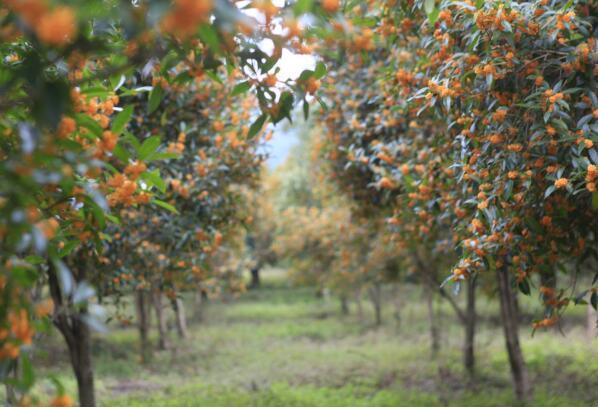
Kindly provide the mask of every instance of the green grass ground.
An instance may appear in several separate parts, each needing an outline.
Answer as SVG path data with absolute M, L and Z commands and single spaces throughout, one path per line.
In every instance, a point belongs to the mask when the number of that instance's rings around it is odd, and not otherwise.
M 372 326 L 372 311 L 364 301 L 365 315 L 360 319 L 352 303 L 350 316 L 341 316 L 338 302 L 333 298 L 316 298 L 313 288 L 289 287 L 281 270 L 265 272 L 263 287 L 228 303 L 210 302 L 203 311 L 203 321 L 190 324 L 190 339 L 175 341 L 175 331 L 170 332 L 175 345 L 172 350 L 155 353 L 151 362 L 143 366 L 138 362 L 137 333 L 134 328 L 113 327 L 110 333 L 96 338 L 94 345 L 94 358 L 98 399 L 103 406 L 454 406 L 515 406 L 501 331 L 497 323 L 496 306 L 492 301 L 480 299 L 478 308 L 482 318 L 476 343 L 478 379 L 470 383 L 461 369 L 461 329 L 447 305 L 441 305 L 443 347 L 436 360 L 430 357 L 426 311 L 419 287 L 408 285 L 401 289 L 402 304 L 400 325 L 389 300 L 384 311 L 384 324 L 377 328 Z M 555 331 L 537 334 L 532 339 L 529 327 L 522 327 L 523 347 L 535 390 L 533 406 L 588 406 L 598 402 L 598 340 L 587 340 L 584 324 L 585 309 L 571 309 L 563 329 L 565 336 Z M 44 339 L 36 358 L 42 366 L 39 376 L 55 375 L 63 381 L 71 394 L 77 394 L 60 336 L 56 335 Z M 50 380 L 38 380 L 35 392 L 43 398 L 52 392 Z M 522 301 L 522 309 L 533 312 L 534 299 Z M 188 314 L 194 313 L 188 301 Z

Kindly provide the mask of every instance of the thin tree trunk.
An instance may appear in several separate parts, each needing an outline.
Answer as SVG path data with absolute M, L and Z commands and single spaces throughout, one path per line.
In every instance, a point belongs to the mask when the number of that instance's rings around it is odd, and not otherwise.
M 557 282 L 557 278 L 555 270 L 553 268 L 549 268 L 551 269 L 545 270 L 540 274 L 540 277 L 541 285 L 545 287 L 556 288 Z
M 340 296 L 340 300 L 341 310 L 342 315 L 349 315 L 349 307 L 347 298 L 345 294 L 343 294 Z
M 476 316 L 475 303 L 475 293 L 476 277 L 472 276 L 467 281 L 467 289 L 466 308 L 465 313 L 466 317 L 465 322 L 464 358 L 464 365 L 465 369 L 471 378 L 475 375 L 475 351 L 474 353 L 475 345 Z
M 81 407 L 95 407 L 94 383 L 93 370 L 91 354 L 91 333 L 89 327 L 86 322 L 81 319 L 86 316 L 86 311 L 84 310 L 78 314 L 70 317 L 70 324 L 65 325 L 63 320 L 56 325 L 63 335 L 66 341 L 73 370 L 75 374 L 78 388 L 79 402 Z
M 198 289 L 196 289 L 194 295 L 194 301 L 193 318 L 192 316 L 193 321 L 198 322 L 202 321 L 204 316 L 203 314 L 204 308 L 204 298 L 202 292 Z
M 440 347 L 440 342 L 438 325 L 436 316 L 434 308 L 434 292 L 432 288 L 428 284 L 424 284 L 424 293 L 428 312 L 429 326 L 430 330 L 431 350 L 432 357 L 436 357 L 439 351 Z
M 186 320 L 184 307 L 183 303 L 181 299 L 177 297 L 176 299 L 172 300 L 173 309 L 175 310 L 177 332 L 180 338 L 183 339 L 187 337 L 188 333 Z
M 166 350 L 168 347 L 167 331 L 168 333 L 167 323 L 164 312 L 162 301 L 162 292 L 158 289 L 154 289 L 152 293 L 152 301 L 154 309 L 156 316 L 158 332 L 158 346 L 157 346 L 159 350 Z
M 82 407 L 95 407 L 94 383 L 92 362 L 91 355 L 91 333 L 88 325 L 83 321 L 79 320 L 75 324 L 74 334 L 75 338 L 75 343 L 73 347 L 69 349 L 73 365 L 76 366 L 75 371 L 78 387 L 79 400 Z
M 382 324 L 381 296 L 381 286 L 379 283 L 375 283 L 370 289 L 370 296 L 372 303 L 374 307 L 375 315 L 375 324 L 378 326 Z
M 516 397 L 520 400 L 525 400 L 529 398 L 531 394 L 531 389 L 527 371 L 520 344 L 518 328 L 518 317 L 514 300 L 514 293 L 510 284 L 508 270 L 504 268 L 496 270 L 500 302 L 500 310 L 505 339 Z
M 19 405 L 17 392 L 14 386 L 7 381 L 5 383 L 6 398 L 7 406 L 11 407 Z M 19 359 L 14 360 L 10 361 L 10 365 L 6 373 L 6 377 L 14 379 L 15 381 L 18 379 L 18 375 Z
M 361 296 L 361 290 L 356 290 L 355 299 L 357 307 L 357 314 L 360 321 L 363 321 L 364 317 L 363 306 Z
M 393 302 L 395 310 L 394 313 L 394 317 L 398 326 L 400 326 L 401 320 L 401 306 L 402 306 L 401 302 L 400 291 L 399 289 L 400 287 L 398 283 L 394 283 L 396 284 L 393 284 Z
M 261 283 L 260 278 L 260 268 L 258 267 L 253 267 L 255 268 L 251 268 L 250 273 L 251 271 L 251 279 L 250 283 L 249 288 L 259 288 Z
M 324 297 L 324 291 L 322 287 L 317 287 L 315 294 L 315 297 L 319 299 Z
M 140 337 L 140 355 L 142 363 L 147 363 L 151 357 L 151 348 L 149 340 L 149 309 L 148 292 L 144 290 L 137 290 L 135 294 L 136 296 L 136 304 L 138 328 Z
M 53 320 L 54 324 L 59 330 L 65 339 L 68 349 L 72 367 L 76 377 L 78 389 L 79 401 L 81 407 L 95 407 L 94 381 L 91 351 L 91 333 L 88 325 L 85 321 L 87 314 L 87 307 L 81 307 L 78 312 L 69 309 L 69 304 L 67 299 L 63 298 L 62 294 L 54 266 L 50 264 L 49 273 L 49 283 L 50 291 L 55 307 L 55 312 Z M 83 265 L 74 275 L 78 282 L 85 280 L 86 269 L 87 265 Z

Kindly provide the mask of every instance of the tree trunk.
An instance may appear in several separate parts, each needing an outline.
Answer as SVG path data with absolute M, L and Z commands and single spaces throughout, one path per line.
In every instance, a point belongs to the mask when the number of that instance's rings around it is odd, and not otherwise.
M 196 289 L 194 295 L 194 301 L 193 318 L 192 316 L 193 321 L 197 322 L 201 322 L 203 320 L 204 314 L 203 316 L 204 306 L 204 297 L 202 292 L 198 289 Z
M 440 339 L 439 334 L 438 323 L 435 312 L 434 307 L 434 293 L 433 289 L 429 285 L 425 283 L 424 289 L 424 293 L 427 307 L 430 330 L 431 348 L 431 353 L 433 358 L 437 357 L 440 347 Z
M 152 295 L 152 301 L 154 309 L 156 316 L 158 332 L 158 346 L 157 346 L 159 350 L 166 350 L 168 347 L 167 331 L 168 333 L 167 323 L 164 312 L 162 301 L 162 292 L 158 289 L 154 289 Z
M 531 389 L 526 366 L 524 360 L 519 340 L 518 323 L 518 317 L 514 300 L 514 294 L 510 284 L 508 270 L 504 268 L 496 270 L 500 302 L 500 310 L 505 339 L 516 397 L 520 400 L 525 400 L 529 398 L 531 394 Z
M 64 325 L 65 319 L 56 325 L 63 335 L 66 341 L 73 370 L 75 374 L 78 388 L 79 402 L 81 407 L 95 407 L 94 382 L 91 352 L 91 333 L 88 324 L 83 320 L 86 314 L 84 309 L 80 313 L 69 318 L 69 323 Z
M 471 378 L 475 375 L 475 335 L 476 321 L 475 298 L 475 293 L 476 277 L 472 276 L 467 281 L 467 292 L 465 316 L 465 329 L 464 352 L 464 368 Z
M 19 406 L 18 395 L 15 386 L 10 383 L 10 381 L 5 381 L 6 403 L 8 407 Z M 19 366 L 19 359 L 15 359 L 8 362 L 9 366 L 6 372 L 5 378 L 13 379 L 17 382 L 19 374 L 18 370 Z
M 394 315 L 397 325 L 397 327 L 400 327 L 401 319 L 401 309 L 402 305 L 401 302 L 400 291 L 399 289 L 400 287 L 398 283 L 394 283 L 396 284 L 393 284 L 393 302 L 395 310 Z
M 551 267 L 550 269 L 542 271 L 540 274 L 540 279 L 541 285 L 545 287 L 556 288 L 557 282 L 557 278 L 555 270 Z
M 144 290 L 137 290 L 135 294 L 136 298 L 136 304 L 138 328 L 140 337 L 140 355 L 142 363 L 147 363 L 151 357 L 151 347 L 149 341 L 149 305 L 148 292 Z
M 380 283 L 375 283 L 370 289 L 370 296 L 372 303 L 374 307 L 375 315 L 375 324 L 378 326 L 382 324 L 381 296 L 381 287 Z
M 183 303 L 181 299 L 177 297 L 177 298 L 172 301 L 173 308 L 175 312 L 176 320 L 177 333 L 181 339 L 187 338 L 188 334 L 187 326 L 184 307 Z
M 355 294 L 355 298 L 357 309 L 357 314 L 360 322 L 362 322 L 364 319 L 363 307 L 362 302 L 361 295 L 361 291 L 362 290 L 358 289 Z
M 348 301 L 346 295 L 345 296 L 344 294 L 340 296 L 340 300 L 341 310 L 342 315 L 349 315 L 349 308 Z
M 317 288 L 316 286 L 315 297 L 319 299 L 324 299 L 325 294 L 325 290 L 323 287 L 319 286 Z
M 250 273 L 251 271 L 251 279 L 250 283 L 249 288 L 260 288 L 260 282 L 261 284 L 259 271 L 260 271 L 259 267 L 253 267 L 255 268 L 251 268 Z
M 53 320 L 54 324 L 59 330 L 65 339 L 68 349 L 72 367 L 76 377 L 78 389 L 79 401 L 81 407 L 95 407 L 94 381 L 91 351 L 91 333 L 88 325 L 85 320 L 87 317 L 87 307 L 81 307 L 77 313 L 69 307 L 69 300 L 63 297 L 54 266 L 50 264 L 49 273 L 48 271 L 50 292 L 54 303 L 55 312 Z M 84 281 L 87 266 L 85 265 L 74 273 L 77 282 Z
M 91 335 L 89 327 L 84 321 L 79 320 L 75 324 L 74 334 L 75 338 L 74 346 L 69 346 L 69 351 L 77 380 L 79 399 L 81 407 L 95 407 L 94 383 L 92 362 L 91 355 Z

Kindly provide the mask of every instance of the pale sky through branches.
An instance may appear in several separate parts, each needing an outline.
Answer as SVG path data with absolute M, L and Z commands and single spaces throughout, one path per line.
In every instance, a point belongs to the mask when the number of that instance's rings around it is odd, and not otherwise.
M 266 143 L 266 150 L 269 154 L 267 164 L 270 169 L 273 169 L 284 162 L 290 153 L 292 149 L 298 142 L 297 134 L 293 126 L 286 126 L 281 121 L 274 129 L 274 135 L 271 140 Z M 304 69 L 313 69 L 315 66 L 315 59 L 310 55 L 300 55 L 292 53 L 287 50 L 283 50 L 282 57 L 278 64 L 280 71 L 278 76 L 281 80 L 292 79 L 296 79 Z M 303 120 L 303 116 L 301 113 L 295 120 Z
M 297 134 L 292 125 L 291 127 L 282 122 L 273 128 L 274 133 L 272 139 L 265 144 L 264 149 L 269 155 L 267 162 L 268 168 L 273 169 L 284 162 L 290 153 L 292 149 L 298 142 Z M 312 55 L 296 54 L 286 49 L 283 49 L 281 58 L 276 65 L 279 70 L 277 76 L 280 81 L 293 80 L 297 79 L 302 72 L 307 69 L 315 69 L 316 61 Z M 242 11 L 261 22 L 264 18 L 263 14 L 254 9 L 246 9 Z M 263 41 L 258 45 L 266 54 L 271 54 L 273 50 L 273 44 L 269 41 Z M 284 0 L 273 0 L 272 3 L 280 8 L 284 6 Z M 297 120 L 303 120 L 302 115 L 298 115 Z

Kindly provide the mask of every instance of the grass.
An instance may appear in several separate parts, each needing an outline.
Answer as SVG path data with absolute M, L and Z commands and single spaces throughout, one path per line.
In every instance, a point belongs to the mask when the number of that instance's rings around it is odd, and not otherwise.
M 476 340 L 478 377 L 471 383 L 462 370 L 460 347 L 462 332 L 447 304 L 441 304 L 443 347 L 437 358 L 430 357 L 426 310 L 419 287 L 407 285 L 400 290 L 402 300 L 400 323 L 393 315 L 395 311 L 389 300 L 384 311 L 384 324 L 380 327 L 372 327 L 373 311 L 365 301 L 363 319 L 358 316 L 353 303 L 350 316 L 341 316 L 339 303 L 332 298 L 316 298 L 311 287 L 288 287 L 284 274 L 279 270 L 270 270 L 263 276 L 264 284 L 261 289 L 249 292 L 233 302 L 210 302 L 203 311 L 203 321 L 190 325 L 190 339 L 175 341 L 175 332 L 170 332 L 175 344 L 170 351 L 155 352 L 151 362 L 142 366 L 138 362 L 137 333 L 134 328 L 113 327 L 109 334 L 95 338 L 94 349 L 97 395 L 103 406 L 455 406 L 514 406 L 507 360 L 494 301 L 480 298 L 479 309 L 482 320 Z M 598 374 L 597 340 L 590 341 L 585 337 L 583 311 L 574 310 L 564 326 L 565 336 L 555 331 L 537 334 L 533 339 L 529 327 L 523 326 L 521 333 L 525 355 L 535 390 L 531 406 L 587 406 L 597 402 Z M 55 334 L 44 340 L 36 355 L 36 363 L 42 366 L 39 377 L 56 376 L 62 380 L 71 394 L 76 394 L 75 385 L 61 338 Z M 53 392 L 50 380 L 38 380 L 34 393 L 43 399 Z M 537 311 L 534 299 L 523 299 L 520 307 L 530 315 Z M 187 301 L 188 313 L 192 313 L 192 301 Z

